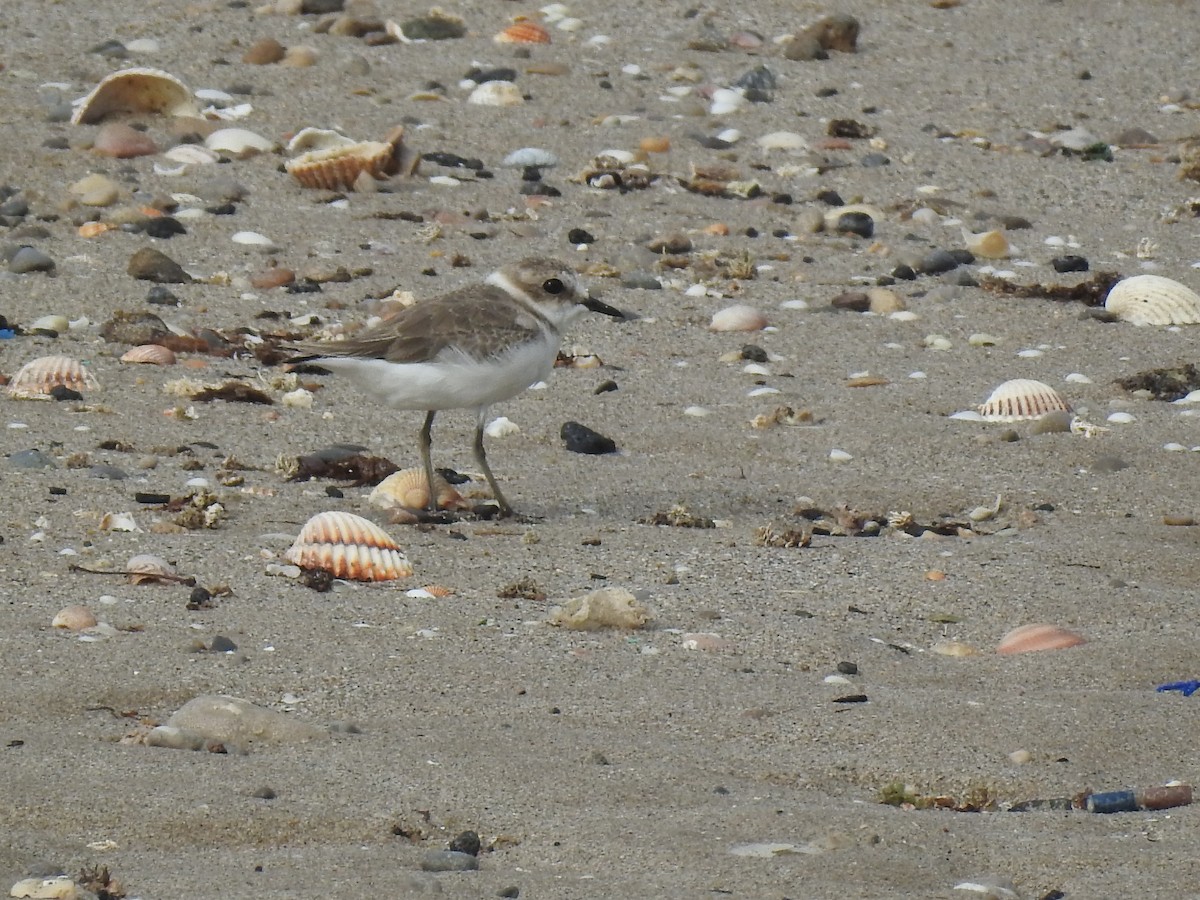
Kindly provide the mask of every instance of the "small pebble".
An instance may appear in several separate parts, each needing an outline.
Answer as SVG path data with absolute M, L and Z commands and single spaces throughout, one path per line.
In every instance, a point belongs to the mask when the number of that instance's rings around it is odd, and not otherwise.
M 25 274 L 35 272 L 49 272 L 55 268 L 55 261 L 48 255 L 35 247 L 23 246 L 13 255 L 8 265 L 9 271 L 15 274 Z
M 591 455 L 599 455 L 615 453 L 617 449 L 615 441 L 577 422 L 566 422 L 562 427 L 560 434 L 566 448 L 570 452 Z
M 97 133 L 93 142 L 92 150 L 99 155 L 122 159 L 158 154 L 158 148 L 154 140 L 144 133 L 122 123 L 109 123 L 102 126 Z
M 459 872 L 474 871 L 479 868 L 479 862 L 477 857 L 470 854 L 449 850 L 437 850 L 425 854 L 421 860 L 421 870 L 428 872 Z
M 144 247 L 135 252 L 130 258 L 127 269 L 129 275 L 137 279 L 161 283 L 191 283 L 194 279 L 184 271 L 180 265 L 157 249 L 149 247 Z

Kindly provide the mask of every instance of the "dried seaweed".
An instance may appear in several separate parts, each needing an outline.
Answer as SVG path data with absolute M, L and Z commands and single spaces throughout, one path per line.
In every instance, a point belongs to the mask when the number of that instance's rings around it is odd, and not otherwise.
M 1102 306 L 1110 290 L 1123 277 L 1118 274 L 1110 272 L 1096 272 L 1088 279 L 1073 285 L 1051 284 L 1031 284 L 1025 285 L 992 276 L 984 276 L 980 278 L 980 286 L 985 290 L 1003 295 L 1024 298 L 1039 298 L 1065 302 L 1080 302 L 1089 307 L 1098 307 Z
M 1148 391 L 1155 400 L 1175 401 L 1200 388 L 1200 368 L 1193 364 L 1188 363 L 1181 366 L 1149 370 L 1117 380 L 1117 384 L 1126 391 Z

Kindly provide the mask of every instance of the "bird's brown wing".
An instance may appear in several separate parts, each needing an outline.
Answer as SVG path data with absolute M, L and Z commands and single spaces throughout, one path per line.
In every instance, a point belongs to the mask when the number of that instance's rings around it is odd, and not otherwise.
M 473 359 L 481 360 L 500 352 L 507 346 L 537 338 L 541 329 L 539 321 L 501 290 L 488 286 L 454 292 L 417 303 L 344 341 L 300 343 L 295 346 L 310 357 L 345 357 L 386 360 L 397 363 L 417 363 L 431 361 L 449 347 L 455 347 Z

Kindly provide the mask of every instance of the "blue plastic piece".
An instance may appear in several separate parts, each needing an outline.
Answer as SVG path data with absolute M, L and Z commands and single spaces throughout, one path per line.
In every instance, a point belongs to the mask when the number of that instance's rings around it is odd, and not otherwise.
M 1185 697 L 1189 697 L 1200 691 L 1200 680 L 1189 680 L 1164 684 L 1160 685 L 1156 688 L 1156 692 L 1161 692 L 1176 691 L 1180 693 Z
M 1135 791 L 1129 790 L 1091 794 L 1087 800 L 1087 808 L 1090 812 L 1099 813 L 1110 813 L 1130 811 L 1135 811 L 1139 809 L 1139 805 Z

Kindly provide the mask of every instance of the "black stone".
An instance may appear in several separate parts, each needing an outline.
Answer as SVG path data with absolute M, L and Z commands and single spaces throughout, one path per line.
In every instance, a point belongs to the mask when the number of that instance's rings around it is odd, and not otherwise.
M 477 158 L 466 158 L 453 153 L 437 151 L 423 153 L 421 159 L 448 168 L 465 168 L 475 170 L 483 169 L 483 161 Z
M 816 200 L 827 205 L 836 207 L 846 205 L 838 192 L 834 190 L 828 189 L 819 192 L 816 196 Z
M 180 299 L 164 286 L 156 286 L 151 288 L 147 295 L 146 302 L 151 305 L 176 306 L 180 306 Z
M 209 650 L 215 653 L 225 653 L 237 651 L 237 644 L 231 639 L 222 635 L 214 635 L 210 643 Z M 201 587 L 200 590 L 205 590 Z
M 847 675 L 857 675 L 859 671 L 858 667 L 855 663 L 848 661 L 842 661 L 837 664 L 837 670 L 840 674 Z
M 854 234 L 864 238 L 870 238 L 874 231 L 874 221 L 870 215 L 859 211 L 842 213 L 836 220 L 835 232 Z
M 1057 273 L 1085 272 L 1089 270 L 1089 264 L 1087 259 L 1078 255 L 1065 255 L 1067 256 L 1057 257 L 1051 260 L 1051 265 Z
M 159 239 L 168 239 L 174 236 L 187 233 L 186 229 L 176 218 L 169 216 L 161 216 L 148 220 L 144 228 L 144 233 L 151 237 Z
M 748 361 L 759 363 L 765 363 L 769 361 L 768 353 L 762 348 L 752 344 L 746 344 L 741 349 L 741 358 Z
M 895 267 L 890 274 L 892 278 L 898 280 L 911 281 L 916 279 L 917 275 L 916 271 L 911 267 L 905 264 L 902 264 Z
M 918 263 L 916 271 L 925 275 L 939 274 L 951 271 L 959 266 L 959 262 L 952 253 L 942 250 L 936 250 L 925 257 Z M 900 277 L 897 272 L 893 270 L 893 275 Z
M 577 245 L 580 244 L 591 244 L 595 243 L 596 239 L 590 232 L 580 228 L 573 228 L 568 232 L 567 239 L 569 243 Z
M 522 184 L 519 192 L 523 195 L 555 197 L 561 197 L 561 191 L 555 187 L 539 181 L 540 182 L 526 182 Z
M 977 260 L 973 253 L 965 248 L 956 248 L 949 251 L 950 255 L 961 265 L 971 265 Z
M 57 385 L 49 391 L 49 395 L 56 401 L 60 402 L 65 401 L 80 401 L 84 399 L 82 394 L 63 385 Z
M 468 830 L 461 833 L 449 842 L 449 850 L 464 853 L 477 857 L 481 849 L 481 840 L 477 832 L 472 830 Z
M 602 455 L 616 452 L 617 447 L 614 441 L 577 422 L 571 421 L 563 425 L 560 434 L 568 451 L 576 453 L 591 455 Z

